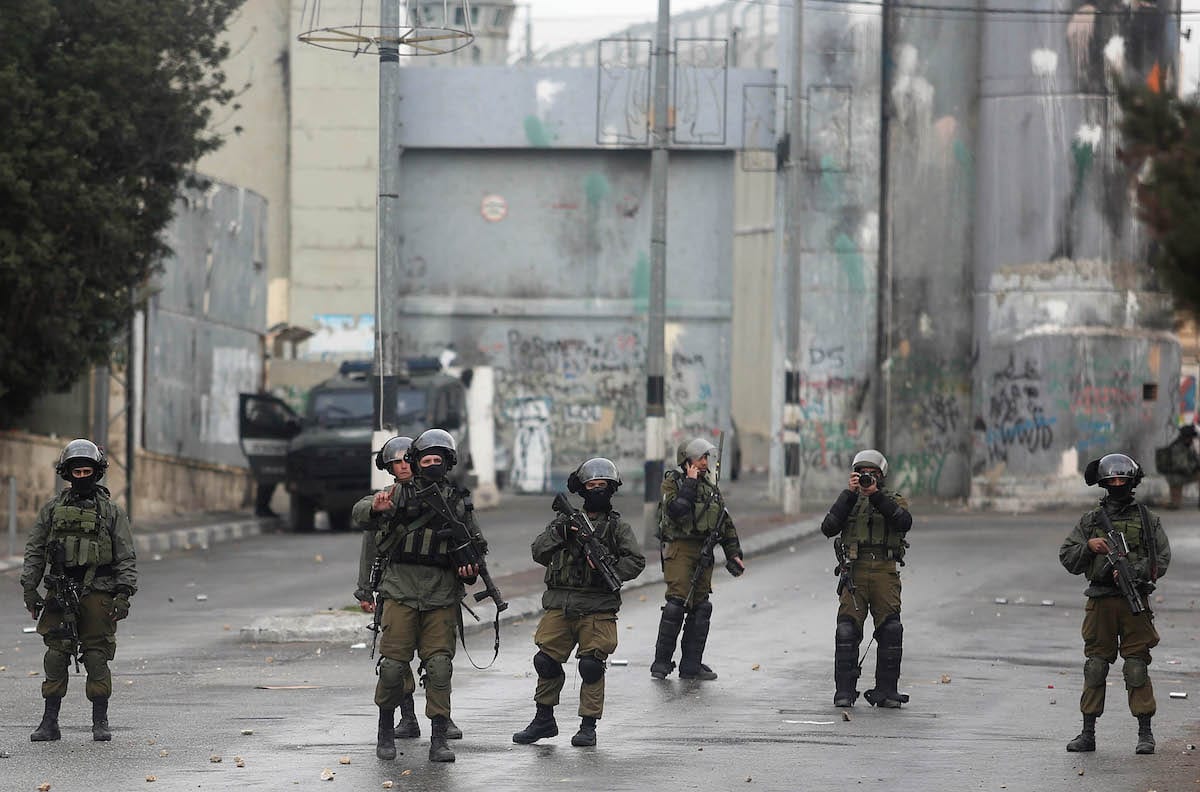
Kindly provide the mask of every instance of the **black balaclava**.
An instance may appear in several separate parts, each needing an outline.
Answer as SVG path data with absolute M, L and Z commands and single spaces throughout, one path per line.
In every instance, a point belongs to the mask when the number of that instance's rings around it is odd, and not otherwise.
M 92 475 L 82 478 L 71 477 L 70 481 L 72 494 L 82 498 L 89 498 L 93 496 L 96 490 L 99 478 L 99 471 L 94 471 Z M 81 467 L 84 465 L 79 465 L 76 467 Z
M 443 461 L 437 464 L 428 466 L 421 466 L 418 461 L 417 471 L 420 476 L 432 482 L 439 482 L 445 479 L 447 472 L 447 466 L 443 457 Z
M 585 510 L 591 513 L 605 513 L 611 510 L 611 500 L 613 496 L 612 484 L 609 484 L 603 489 L 592 490 L 584 489 L 582 496 Z
M 1125 505 L 1133 500 L 1133 496 L 1134 484 L 1130 481 L 1125 484 L 1118 486 L 1111 486 L 1103 485 L 1108 493 L 1108 497 L 1118 505 Z

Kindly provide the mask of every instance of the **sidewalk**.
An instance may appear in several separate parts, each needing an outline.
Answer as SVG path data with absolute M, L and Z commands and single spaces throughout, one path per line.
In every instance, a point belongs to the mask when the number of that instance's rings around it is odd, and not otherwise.
M 135 550 L 139 557 L 150 557 L 154 555 L 177 550 L 206 549 L 212 544 L 236 540 L 258 535 L 280 524 L 278 519 L 256 517 L 250 512 L 211 512 L 134 522 L 134 536 Z M 22 567 L 23 559 L 20 555 L 12 557 L 0 557 L 0 573 Z M 17 537 L 22 541 L 16 550 L 22 552 L 25 535 Z

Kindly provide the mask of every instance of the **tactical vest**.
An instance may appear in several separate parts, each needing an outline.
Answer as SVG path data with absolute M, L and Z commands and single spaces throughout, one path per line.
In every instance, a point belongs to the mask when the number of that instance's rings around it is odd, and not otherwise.
M 112 541 L 99 501 L 93 506 L 76 506 L 60 503 L 54 507 L 51 514 L 48 541 L 62 541 L 65 549 L 65 562 L 68 567 L 89 567 L 91 571 L 97 567 L 109 565 L 113 562 Z
M 548 588 L 576 590 L 607 590 L 599 573 L 588 565 L 581 542 L 572 540 L 565 543 L 555 552 L 547 566 L 545 582 Z M 611 512 L 606 520 L 594 523 L 597 538 L 615 558 L 618 554 L 618 548 L 613 545 L 620 519 Z
M 668 539 L 680 537 L 700 538 L 708 534 L 716 525 L 722 512 L 723 500 L 719 492 L 704 478 L 697 483 L 696 496 L 693 512 L 690 519 L 673 520 L 666 514 L 665 498 L 660 498 L 659 506 L 660 512 L 660 533 L 662 537 Z M 670 478 L 675 484 L 677 493 L 684 477 L 680 469 L 671 469 L 664 474 L 664 478 Z
M 1147 555 L 1147 548 L 1143 534 L 1140 513 L 1136 506 L 1125 509 L 1119 516 L 1109 515 L 1114 528 L 1124 536 L 1128 549 L 1128 558 L 1130 565 L 1134 566 Z M 1114 586 L 1111 569 L 1107 569 L 1108 564 L 1106 554 L 1095 554 L 1088 580 L 1099 585 Z M 1097 516 L 1093 512 L 1090 538 L 1105 538 L 1106 534 Z
M 899 561 L 903 560 L 907 544 L 899 533 L 889 529 L 882 514 L 871 505 L 869 497 L 860 494 L 852 510 L 842 535 L 844 543 L 851 548 L 853 553 L 866 548 L 885 548 L 890 558 Z M 885 496 L 894 498 L 896 493 L 884 491 Z
M 377 531 L 376 540 L 380 554 L 387 555 L 392 563 L 401 563 L 450 568 L 457 566 L 451 554 L 451 546 L 448 540 L 438 536 L 437 530 L 444 521 L 430 509 L 422 507 L 409 501 L 406 493 L 402 493 L 400 502 L 396 504 L 395 516 L 382 528 Z M 452 508 L 458 505 L 455 501 L 451 501 Z

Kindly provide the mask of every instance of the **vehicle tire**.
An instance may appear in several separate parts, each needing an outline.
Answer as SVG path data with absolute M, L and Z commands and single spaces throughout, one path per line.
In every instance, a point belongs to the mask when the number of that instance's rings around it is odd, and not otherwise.
M 307 533 L 314 531 L 315 513 L 315 503 L 309 499 L 297 493 L 292 493 L 290 497 L 289 522 L 292 532 L 297 533 Z
M 352 510 L 328 511 L 331 532 L 344 532 L 350 530 L 352 523 Z

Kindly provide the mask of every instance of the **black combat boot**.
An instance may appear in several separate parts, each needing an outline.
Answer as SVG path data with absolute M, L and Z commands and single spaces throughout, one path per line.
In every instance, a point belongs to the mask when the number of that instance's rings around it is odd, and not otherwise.
M 656 679 L 664 679 L 674 670 L 676 666 L 672 659 L 674 654 L 679 633 L 684 623 L 685 611 L 682 601 L 677 598 L 669 598 L 663 608 L 655 648 L 655 659 L 651 667 L 651 676 Z
M 517 744 L 530 744 L 540 739 L 557 736 L 559 732 L 553 711 L 554 707 L 538 703 L 536 707 L 536 713 L 534 718 L 524 730 L 513 734 L 513 742 Z
M 679 675 L 681 679 L 708 681 L 717 679 L 717 674 L 702 661 L 709 631 L 712 606 L 710 602 L 704 601 L 695 606 L 687 615 L 680 644 L 681 652 Z
M 415 712 L 415 706 L 413 694 L 405 694 L 400 703 L 401 718 L 394 726 L 394 738 L 401 739 L 416 738 L 420 736 L 420 727 Z
M 44 699 L 45 708 L 43 716 L 39 725 L 30 736 L 31 741 L 53 741 L 61 739 L 61 735 L 58 720 L 62 700 L 61 696 Z
M 1093 752 L 1096 750 L 1095 731 L 1095 726 L 1098 715 L 1085 715 L 1083 717 L 1083 730 L 1079 735 L 1067 744 L 1066 749 L 1069 752 Z
M 862 635 L 853 619 L 846 618 L 838 621 L 835 633 L 835 686 L 834 707 L 852 707 L 858 697 L 857 682 L 859 676 L 858 653 Z
M 379 714 L 376 752 L 377 758 L 384 760 L 394 760 L 398 754 L 395 744 L 395 731 L 393 725 L 396 710 L 387 708 L 379 707 Z
M 431 740 L 429 754 L 429 760 L 435 762 L 455 762 L 455 755 L 446 742 L 446 734 L 448 717 L 439 715 L 431 718 Z
M 92 703 L 93 708 L 92 723 L 93 741 L 111 741 L 112 737 L 108 722 L 108 698 L 94 700 Z
M 1151 722 L 1152 716 L 1148 715 L 1140 715 L 1138 718 L 1139 727 L 1138 740 L 1135 751 L 1136 754 L 1155 754 L 1156 743 L 1151 730 Z
M 584 747 L 595 746 L 597 741 L 596 732 L 596 718 L 592 717 L 582 717 L 581 721 L 581 725 L 577 733 L 571 738 L 571 745 L 578 747 Z

